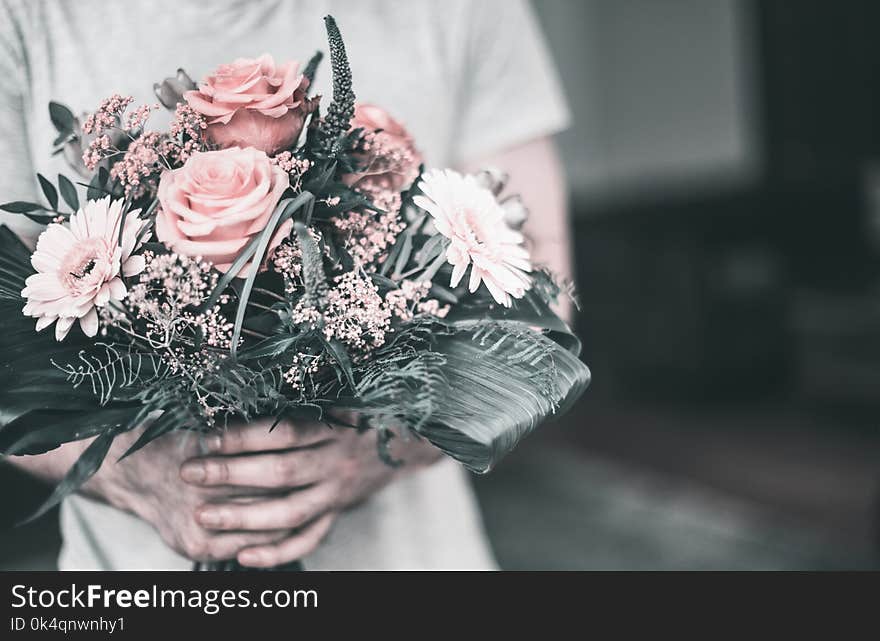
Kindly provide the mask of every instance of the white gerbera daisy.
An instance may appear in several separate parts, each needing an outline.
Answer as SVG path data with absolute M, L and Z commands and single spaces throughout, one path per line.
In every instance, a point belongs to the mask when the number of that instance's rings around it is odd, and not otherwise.
M 456 287 L 471 264 L 469 290 L 474 293 L 483 281 L 497 303 L 510 307 L 513 298 L 521 298 L 532 284 L 527 273 L 532 270 L 528 252 L 523 246 L 523 235 L 506 224 L 504 210 L 490 190 L 480 185 L 474 176 L 461 174 L 451 170 L 434 170 L 425 174 L 418 186 L 424 195 L 414 197 L 414 203 L 430 213 L 436 230 L 451 240 L 446 256 L 453 269 L 450 286 Z
M 35 328 L 39 331 L 57 321 L 55 335 L 57 340 L 63 341 L 76 319 L 87 336 L 94 336 L 99 328 L 96 307 L 105 305 L 111 300 L 121 300 L 127 293 L 121 276 L 131 276 L 141 272 L 146 265 L 143 256 L 132 254 L 136 248 L 138 233 L 145 222 L 137 217 L 139 210 L 130 211 L 126 216 L 120 244 L 120 225 L 122 218 L 122 200 L 111 201 L 109 196 L 103 199 L 87 202 L 84 207 L 71 216 L 68 224 L 51 223 L 38 239 L 31 262 L 37 273 L 28 277 L 21 295 L 28 299 L 22 313 L 38 318 Z

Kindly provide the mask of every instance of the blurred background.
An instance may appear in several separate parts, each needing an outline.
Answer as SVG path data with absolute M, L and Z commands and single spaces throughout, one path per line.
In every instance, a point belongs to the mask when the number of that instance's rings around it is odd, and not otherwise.
M 561 141 L 569 173 L 578 283 L 583 306 L 576 322 L 595 381 L 571 414 L 539 431 L 490 476 L 474 479 L 499 564 L 508 569 L 880 569 L 880 394 L 880 179 L 880 41 L 874 33 L 880 21 L 880 5 L 874 2 L 746 0 L 532 0 L 561 73 L 576 125 Z M 59 541 L 54 513 L 25 528 L 11 529 L 11 521 L 27 513 L 45 489 L 1 467 L 0 567 L 51 569 Z

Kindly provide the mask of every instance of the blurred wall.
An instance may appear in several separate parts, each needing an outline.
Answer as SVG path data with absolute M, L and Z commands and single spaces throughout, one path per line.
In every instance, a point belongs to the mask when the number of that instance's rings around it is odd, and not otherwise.
M 676 190 L 713 189 L 754 180 L 759 162 L 753 94 L 753 46 L 748 17 L 749 3 L 736 0 L 532 0 L 556 60 L 575 120 L 574 128 L 560 139 L 575 198 L 589 201 L 637 197 L 650 198 Z M 590 208 L 579 208 L 578 212 L 589 216 Z

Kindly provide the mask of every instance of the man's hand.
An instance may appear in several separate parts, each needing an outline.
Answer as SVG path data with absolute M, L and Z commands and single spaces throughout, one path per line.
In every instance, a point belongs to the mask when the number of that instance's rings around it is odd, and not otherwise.
M 281 422 L 270 432 L 271 420 L 231 427 L 208 442 L 211 454 L 192 458 L 181 467 L 181 477 L 200 492 L 223 487 L 228 493 L 207 496 L 195 513 L 197 523 L 218 538 L 256 533 L 281 533 L 280 540 L 244 545 L 236 557 L 243 566 L 270 567 L 299 559 L 313 551 L 326 534 L 340 511 L 359 502 L 394 478 L 398 470 L 409 471 L 439 459 L 438 451 L 422 441 L 395 439 L 394 455 L 404 460 L 404 468 L 393 468 L 381 461 L 377 453 L 376 433 L 372 430 L 359 434 L 355 429 L 344 427 L 331 428 L 322 424 Z M 255 488 L 273 494 L 246 501 L 229 500 L 228 490 L 236 488 L 244 492 Z
M 138 516 L 153 525 L 167 545 L 182 555 L 194 560 L 204 561 L 234 558 L 238 551 L 245 547 L 275 542 L 283 539 L 291 534 L 290 529 L 281 531 L 221 532 L 204 529 L 195 518 L 197 508 L 207 502 L 222 500 L 231 503 L 237 501 L 253 501 L 266 491 L 259 488 L 225 487 L 200 487 L 184 483 L 180 477 L 180 464 L 205 450 L 199 436 L 191 433 L 172 433 L 157 439 L 121 462 L 116 460 L 139 436 L 141 429 L 117 438 L 101 469 L 84 487 L 84 491 L 113 505 Z

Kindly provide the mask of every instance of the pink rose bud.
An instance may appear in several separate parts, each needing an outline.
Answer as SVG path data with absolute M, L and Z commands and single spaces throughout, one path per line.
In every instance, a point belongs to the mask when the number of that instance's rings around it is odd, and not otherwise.
M 357 104 L 351 124 L 351 129 L 364 129 L 363 143 L 365 148 L 359 159 L 363 169 L 356 173 L 345 176 L 344 181 L 352 187 L 364 179 L 398 193 L 409 187 L 418 176 L 422 157 L 416 148 L 412 137 L 402 124 L 393 118 L 385 110 L 370 104 Z
M 186 92 L 183 97 L 191 107 L 206 118 L 208 124 L 207 137 L 221 148 L 236 146 L 254 147 L 271 155 L 291 147 L 297 140 L 302 130 L 306 116 L 314 106 L 305 95 L 310 81 L 301 73 L 298 61 L 292 61 L 276 66 L 272 56 L 265 54 L 256 59 L 239 59 L 230 64 L 221 65 L 199 85 L 198 89 Z

